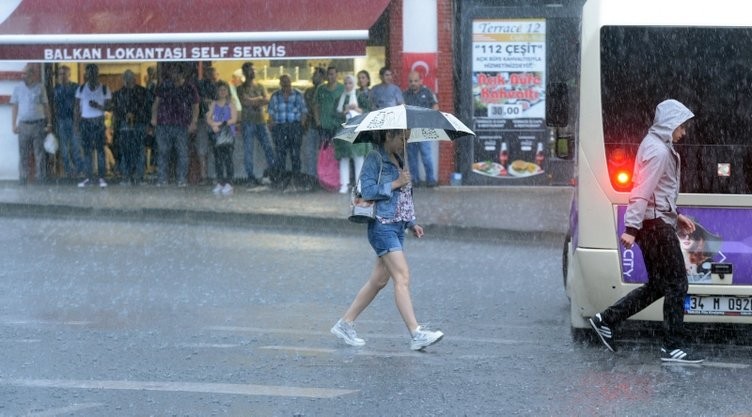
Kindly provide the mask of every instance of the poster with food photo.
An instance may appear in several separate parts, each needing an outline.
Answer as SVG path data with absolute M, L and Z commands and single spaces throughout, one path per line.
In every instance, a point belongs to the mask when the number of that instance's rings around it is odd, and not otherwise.
M 515 179 L 534 177 L 543 173 L 544 152 L 542 145 L 546 138 L 545 115 L 545 78 L 546 58 L 545 47 L 546 19 L 478 19 L 473 21 L 472 66 L 472 87 L 474 126 L 476 140 L 472 170 L 482 178 Z

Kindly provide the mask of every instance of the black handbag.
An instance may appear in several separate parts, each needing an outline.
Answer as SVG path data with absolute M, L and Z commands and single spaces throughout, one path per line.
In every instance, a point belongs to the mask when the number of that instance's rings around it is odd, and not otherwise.
M 230 126 L 228 125 L 223 125 L 219 132 L 215 135 L 215 146 L 228 146 L 234 144 L 235 136 Z

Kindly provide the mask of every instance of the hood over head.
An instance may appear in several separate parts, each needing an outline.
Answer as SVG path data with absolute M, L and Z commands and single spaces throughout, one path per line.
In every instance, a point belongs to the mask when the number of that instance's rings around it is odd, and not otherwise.
M 650 132 L 661 138 L 662 141 L 671 143 L 674 130 L 688 120 L 695 116 L 688 108 L 678 101 L 673 99 L 669 99 L 660 103 L 656 108 L 654 120 L 652 127 L 650 128 Z

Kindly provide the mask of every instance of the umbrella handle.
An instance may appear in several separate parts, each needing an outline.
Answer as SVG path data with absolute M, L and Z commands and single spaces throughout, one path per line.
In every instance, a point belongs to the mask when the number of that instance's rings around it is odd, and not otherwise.
M 407 140 L 404 140 L 404 136 L 403 137 L 403 152 L 404 164 L 404 168 L 409 170 L 408 160 L 407 149 Z M 412 182 L 412 177 L 410 180 L 411 184 Z M 404 135 L 404 131 L 403 134 Z

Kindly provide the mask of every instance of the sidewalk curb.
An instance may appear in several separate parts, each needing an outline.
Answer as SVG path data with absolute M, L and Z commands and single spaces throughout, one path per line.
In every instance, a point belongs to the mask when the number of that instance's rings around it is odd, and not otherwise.
M 72 219 L 91 219 L 117 221 L 132 221 L 186 224 L 202 224 L 239 227 L 246 226 L 293 229 L 304 229 L 308 231 L 356 234 L 365 233 L 366 225 L 349 222 L 346 218 L 338 219 L 302 215 L 228 212 L 224 211 L 199 210 L 168 208 L 138 208 L 130 209 L 74 206 L 68 205 L 0 202 L 0 216 L 7 217 Z M 564 234 L 544 231 L 525 231 L 489 228 L 469 227 L 425 223 L 422 224 L 428 236 L 435 236 L 446 239 L 458 239 L 468 241 L 486 241 L 543 242 L 558 244 L 564 242 Z

